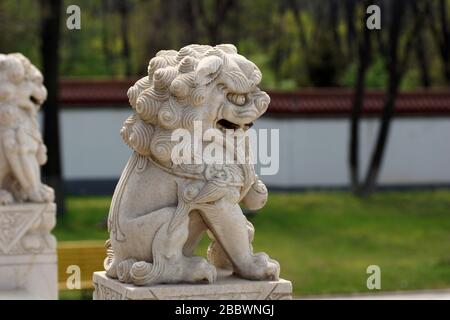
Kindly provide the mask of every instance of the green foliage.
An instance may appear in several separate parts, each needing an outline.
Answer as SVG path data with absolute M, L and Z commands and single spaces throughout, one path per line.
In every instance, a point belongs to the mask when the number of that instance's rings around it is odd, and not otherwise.
M 355 39 L 348 40 L 348 30 L 344 6 L 338 1 L 338 11 L 333 13 L 337 20 L 335 25 L 330 25 L 329 2 L 322 3 L 311 0 L 286 1 L 254 0 L 232 1 L 230 8 L 217 8 L 215 0 L 205 0 L 181 2 L 170 0 L 104 0 L 98 1 L 80 0 L 76 2 L 81 8 L 82 30 L 68 30 L 65 26 L 67 15 L 64 9 L 73 2 L 65 0 L 61 17 L 61 58 L 60 75 L 66 77 L 125 77 L 127 60 L 131 66 L 132 76 L 143 76 L 149 60 L 158 50 L 170 48 L 177 49 L 191 42 L 210 43 L 214 33 L 215 41 L 235 43 L 242 54 L 254 59 L 264 73 L 263 88 L 289 90 L 312 86 L 354 86 L 357 61 Z M 2 52 L 20 51 L 29 57 L 36 65 L 40 66 L 40 17 L 39 2 L 30 0 L 2 0 L 0 4 L 0 17 L 2 21 L 2 31 L 0 35 L 0 47 Z M 431 31 L 424 30 L 424 43 L 432 85 L 445 86 L 442 74 L 443 66 Z M 377 47 L 373 53 L 373 63 L 367 74 L 367 87 L 372 88 L 382 88 L 386 86 L 387 77 L 383 54 Z M 412 53 L 411 62 L 402 84 L 402 89 L 412 89 L 421 86 L 421 75 L 417 60 Z M 122 18 L 119 8 L 124 2 L 130 10 L 125 22 L 128 41 L 130 45 L 130 54 L 127 58 L 123 51 L 124 46 L 121 27 Z M 356 33 L 361 33 L 365 17 L 363 8 L 357 4 L 354 21 Z M 290 4 L 296 2 L 300 9 L 297 17 Z M 412 16 L 405 20 L 409 31 L 414 21 Z M 204 15 L 199 14 L 198 6 L 203 8 Z M 220 16 L 222 21 L 215 21 Z M 212 32 L 214 25 L 217 30 Z
M 306 56 L 306 62 L 308 75 L 312 85 L 316 87 L 332 87 L 338 85 L 337 81 L 339 77 L 339 74 L 342 69 L 342 59 L 339 51 L 333 42 L 332 36 L 330 33 L 322 32 L 318 32 L 318 36 L 309 49 Z
M 373 89 L 384 89 L 387 83 L 388 77 L 384 61 L 380 58 L 377 58 L 371 65 L 368 69 L 366 75 L 366 86 Z M 343 75 L 341 81 L 343 86 L 350 87 L 354 86 L 356 81 L 357 66 L 356 63 L 351 63 Z
M 22 52 L 34 63 L 38 66 L 40 66 L 39 54 L 39 46 L 40 44 L 38 31 L 39 21 L 39 1 L 22 1 L 2 0 L 0 3 L 0 19 L 1 23 L 0 40 L 0 52 L 3 53 Z
M 388 77 L 383 59 L 379 58 L 375 59 L 374 63 L 369 68 L 366 77 L 367 75 L 367 86 L 373 88 L 378 88 L 380 89 L 385 87 L 387 83 Z
M 67 211 L 62 217 L 58 219 L 56 227 L 53 232 L 58 240 L 59 241 L 88 240 L 103 240 L 108 238 L 108 234 L 106 228 L 106 223 L 111 199 L 107 197 L 87 197 L 69 197 L 66 201 Z
M 450 191 L 436 191 L 408 192 L 392 192 L 380 193 L 369 199 L 360 199 L 343 192 L 327 193 L 283 194 L 272 195 L 267 207 L 254 219 L 256 229 L 255 246 L 257 250 L 266 250 L 279 260 L 283 268 L 281 275 L 294 281 L 294 291 L 298 294 L 305 294 L 367 292 L 366 283 L 366 267 L 373 264 L 380 265 L 382 272 L 382 290 L 406 290 L 448 287 L 450 274 L 449 253 L 450 245 L 447 240 L 449 236 L 450 218 L 447 213 L 450 206 Z

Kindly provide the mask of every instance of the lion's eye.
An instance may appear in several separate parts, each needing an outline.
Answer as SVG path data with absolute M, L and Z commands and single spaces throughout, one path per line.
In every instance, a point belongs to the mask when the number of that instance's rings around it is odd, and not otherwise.
M 241 106 L 245 104 L 246 102 L 246 95 L 242 94 L 230 93 L 227 94 L 227 99 L 232 103 L 236 105 Z

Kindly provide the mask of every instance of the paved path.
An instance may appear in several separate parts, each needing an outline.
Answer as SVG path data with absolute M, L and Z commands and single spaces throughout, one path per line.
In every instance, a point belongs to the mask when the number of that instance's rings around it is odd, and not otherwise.
M 306 300 L 450 300 L 450 289 L 443 290 L 435 290 L 413 291 L 387 292 L 376 293 L 343 295 L 315 296 L 303 297 L 297 299 Z
M 32 295 L 28 292 L 25 290 L 7 290 L 5 291 L 0 291 L 0 300 L 35 300 L 39 299 L 39 298 Z

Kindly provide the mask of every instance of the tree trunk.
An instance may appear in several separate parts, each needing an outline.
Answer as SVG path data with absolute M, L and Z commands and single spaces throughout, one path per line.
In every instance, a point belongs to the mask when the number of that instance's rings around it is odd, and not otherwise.
M 360 168 L 359 153 L 359 124 L 363 108 L 363 104 L 365 92 L 365 77 L 371 61 L 371 47 L 370 30 L 367 28 L 363 28 L 363 34 L 358 46 L 358 67 L 354 93 L 351 117 L 350 133 L 349 154 L 349 165 L 351 188 L 353 192 L 357 195 L 360 193 L 359 172 Z
M 181 6 L 177 13 L 177 17 L 182 23 L 183 30 L 182 31 L 181 42 L 182 47 L 199 41 L 198 33 L 195 14 L 195 10 L 192 1 L 188 0 L 181 1 Z
M 400 83 L 401 74 L 399 66 L 399 56 L 398 52 L 400 39 L 400 34 L 402 22 L 402 18 L 405 10 L 405 0 L 397 0 L 391 2 L 391 11 L 392 15 L 389 27 L 388 50 L 388 70 L 389 76 L 387 92 L 387 96 L 384 105 L 381 119 L 381 123 L 376 142 L 362 190 L 362 195 L 366 196 L 370 194 L 374 191 L 381 166 L 390 129 L 391 120 L 394 112 L 396 100 Z
M 111 50 L 110 45 L 108 26 L 108 14 L 110 11 L 110 5 L 109 0 L 102 0 L 101 3 L 101 32 L 102 50 L 104 58 L 104 61 L 107 73 L 111 76 L 115 74 L 113 66 L 114 66 L 114 56 Z
M 130 77 L 132 74 L 132 69 L 130 53 L 130 49 L 128 31 L 128 24 L 130 7 L 130 3 L 126 0 L 123 0 L 118 3 L 118 9 L 120 17 L 120 28 L 122 44 L 122 58 L 125 65 L 125 76 Z
M 346 0 L 344 10 L 345 8 L 345 22 L 347 30 L 346 34 L 347 38 L 346 37 L 347 43 L 347 50 L 348 58 L 349 62 L 352 59 L 356 32 L 355 27 L 355 0 Z
M 44 83 L 48 92 L 48 97 L 43 106 L 44 118 L 44 141 L 48 149 L 48 161 L 43 168 L 44 176 L 47 183 L 54 188 L 58 210 L 58 215 L 62 215 L 65 211 L 64 194 L 61 163 L 59 131 L 58 102 L 58 96 L 59 88 L 58 84 L 59 74 L 59 62 L 60 18 L 62 13 L 61 8 L 62 1 L 58 0 L 40 0 L 41 18 L 41 53 L 43 69 Z
M 333 35 L 333 39 L 335 43 L 337 50 L 339 51 L 341 47 L 341 43 L 340 36 L 338 31 L 339 17 L 339 10 L 340 6 L 338 4 L 337 0 L 327 0 L 329 1 L 328 8 L 328 27 L 331 31 Z
M 426 53 L 423 45 L 425 40 L 423 34 L 424 33 L 420 31 L 418 35 L 416 36 L 418 37 L 416 43 L 416 54 L 421 76 L 421 83 L 424 88 L 429 88 L 431 84 L 431 80 L 430 79 L 428 61 Z
M 424 49 L 425 42 L 426 40 L 424 36 L 424 30 L 420 29 L 417 34 L 417 38 L 415 42 L 415 52 L 417 60 L 419 67 L 421 78 L 421 83 L 424 88 L 430 87 L 430 79 L 428 62 L 427 55 Z M 411 3 L 413 11 L 414 17 L 416 19 L 420 19 L 420 13 L 417 0 L 412 0 Z
M 395 107 L 395 103 L 397 96 L 399 83 L 400 81 L 397 73 L 390 73 L 389 78 L 389 87 L 386 100 L 384 106 L 381 121 L 381 125 L 376 143 L 375 149 L 374 149 L 364 185 L 360 193 L 365 196 L 370 195 L 375 189 L 377 180 L 381 166 L 389 133 L 391 121 Z
M 441 26 L 442 38 L 440 49 L 443 65 L 444 76 L 447 84 L 450 84 L 450 56 L 449 58 L 450 52 L 450 35 L 448 26 L 447 15 L 447 4 L 445 0 L 439 0 L 439 18 Z
M 279 5 L 279 9 L 280 15 L 284 15 L 285 11 L 289 8 L 293 11 L 294 18 L 299 32 L 299 39 L 300 45 L 302 50 L 306 51 L 308 49 L 305 29 L 301 17 L 301 10 L 296 0 L 286 0 L 286 4 L 285 6 L 283 2 Z

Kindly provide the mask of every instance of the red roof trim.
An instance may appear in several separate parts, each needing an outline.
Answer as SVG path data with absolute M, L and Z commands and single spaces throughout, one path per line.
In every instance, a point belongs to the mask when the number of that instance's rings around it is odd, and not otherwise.
M 351 90 L 335 88 L 325 89 L 308 89 L 297 92 L 285 92 L 269 91 L 271 102 L 267 113 L 273 115 L 324 116 L 349 116 L 352 106 L 353 94 Z M 122 80 L 71 80 L 65 79 L 60 82 L 60 101 L 63 107 L 124 107 L 128 106 L 128 99 L 126 93 L 129 87 L 135 83 L 136 79 Z M 423 90 L 425 91 L 404 92 L 399 95 L 396 105 L 396 115 L 421 115 L 430 116 L 441 115 L 450 116 L 450 90 Z M 379 114 L 382 109 L 385 96 L 382 91 L 370 91 L 365 95 L 363 115 L 367 116 Z

